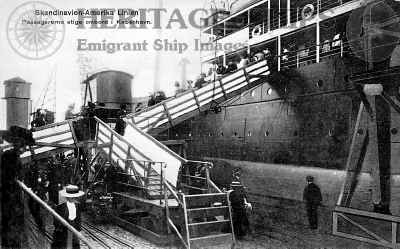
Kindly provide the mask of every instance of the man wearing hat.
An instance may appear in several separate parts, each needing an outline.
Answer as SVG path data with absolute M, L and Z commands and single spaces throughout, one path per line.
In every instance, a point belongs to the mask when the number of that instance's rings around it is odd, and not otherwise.
M 246 209 L 251 209 L 251 204 L 247 202 L 244 186 L 238 181 L 233 180 L 230 186 L 231 188 L 229 196 L 229 199 L 231 203 L 232 211 L 232 219 L 234 230 L 235 236 L 239 239 L 246 235 L 249 228 L 249 221 L 247 216 Z
M 307 185 L 304 190 L 303 195 L 303 200 L 305 201 L 306 205 L 307 214 L 309 222 L 310 228 L 313 229 L 317 229 L 318 227 L 318 204 L 319 206 L 322 200 L 322 197 L 320 189 L 314 182 L 314 178 L 312 176 L 308 176 L 306 177 Z
M 84 192 L 79 190 L 78 186 L 72 185 L 67 185 L 60 193 L 67 201 L 57 206 L 56 210 L 58 214 L 62 217 L 73 226 L 76 230 L 81 231 L 81 208 L 79 203 L 81 198 L 84 194 Z M 63 225 L 58 220 L 54 219 L 54 226 L 55 226 L 52 246 L 51 249 L 65 249 L 69 248 L 78 249 L 80 248 L 80 242 L 78 238 L 69 230 Z
M 2 238 L 2 246 L 5 248 L 21 248 L 21 243 L 22 241 L 20 236 L 23 229 L 24 216 L 23 205 L 21 201 L 21 191 L 16 181 L 22 179 L 23 175 L 22 165 L 20 159 L 20 155 L 25 152 L 27 146 L 32 146 L 35 142 L 30 131 L 24 128 L 16 126 L 11 126 L 6 132 L 1 135 L 3 139 L 12 145 L 11 149 L 4 152 L 1 156 L 0 167 L 1 165 L 1 198 L 2 230 L 1 234 Z

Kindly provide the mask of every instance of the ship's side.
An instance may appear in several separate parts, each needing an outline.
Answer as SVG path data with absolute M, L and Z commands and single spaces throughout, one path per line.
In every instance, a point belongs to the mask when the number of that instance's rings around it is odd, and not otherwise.
M 233 168 L 242 168 L 242 179 L 249 189 L 250 199 L 256 203 L 253 219 L 256 225 L 266 226 L 284 221 L 301 226 L 307 224 L 302 198 L 306 175 L 314 175 L 323 192 L 323 228 L 326 232 L 331 230 L 330 212 L 335 205 L 345 178 L 346 161 L 348 156 L 361 100 L 351 76 L 368 70 L 368 63 L 359 56 L 354 44 L 355 39 L 350 33 L 353 26 L 348 22 L 355 17 L 353 13 L 362 9 L 364 1 L 318 1 L 319 5 L 310 1 L 283 1 L 261 1 L 244 6 L 251 18 L 252 6 L 259 11 L 260 6 L 272 8 L 261 20 L 263 31 L 254 35 L 254 27 L 259 28 L 260 23 L 252 24 L 244 28 L 247 33 L 249 46 L 246 50 L 252 54 L 268 49 L 274 59 L 270 61 L 271 75 L 261 84 L 219 104 L 219 108 L 214 108 L 180 124 L 159 135 L 159 139 L 185 139 L 188 143 L 188 158 L 213 160 L 215 167 L 212 176 L 216 182 L 222 186 L 228 186 Z M 398 113 L 389 108 L 383 108 L 390 118 L 384 122 L 390 125 L 391 168 L 390 205 L 392 214 L 400 214 L 396 189 L 399 185 L 396 176 L 400 173 L 397 164 L 400 158 L 399 147 L 400 136 L 398 132 L 400 125 Z M 352 203 L 353 207 L 370 210 L 373 184 L 370 173 L 369 153 L 367 152 L 364 168 L 359 180 L 356 196 Z M 398 65 L 396 53 L 398 49 L 396 43 L 389 48 L 391 55 L 374 64 L 382 69 Z M 234 60 L 242 50 L 226 54 L 214 53 L 214 59 L 204 58 L 205 63 Z M 303 9 L 312 4 L 315 12 L 312 17 L 304 18 Z M 231 34 L 218 39 L 220 40 L 240 37 L 240 29 Z M 398 7 L 393 1 L 386 2 L 396 12 Z M 234 15 L 241 16 L 240 10 L 235 10 Z M 280 16 L 276 8 L 284 9 Z M 291 11 L 286 11 L 288 3 L 291 7 Z M 388 81 L 398 80 L 395 76 Z M 314 16 L 319 16 L 319 20 L 314 20 Z

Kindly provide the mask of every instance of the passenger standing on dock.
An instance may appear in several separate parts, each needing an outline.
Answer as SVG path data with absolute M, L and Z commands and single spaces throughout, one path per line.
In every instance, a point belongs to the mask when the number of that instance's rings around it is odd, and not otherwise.
M 320 189 L 314 182 L 314 178 L 312 176 L 308 176 L 306 177 L 307 185 L 304 190 L 303 197 L 303 199 L 306 203 L 307 217 L 308 215 L 309 224 L 311 229 L 317 229 L 318 227 L 318 206 L 320 205 L 322 201 L 322 197 Z
M 77 230 L 80 231 L 81 229 L 81 214 L 80 199 L 84 194 L 84 192 L 79 190 L 78 186 L 72 185 L 67 185 L 65 189 L 61 191 L 61 195 L 66 198 L 66 202 L 59 205 L 56 208 L 57 213 L 62 217 Z M 78 249 L 80 248 L 80 242 L 78 238 L 69 230 L 63 225 L 58 220 L 54 219 L 54 228 L 53 242 L 51 246 L 52 249 L 65 249 L 69 248 Z
M 2 136 L 4 140 L 12 144 L 13 148 L 4 152 L 1 158 L 1 215 L 2 229 L 1 234 L 2 244 L 2 248 L 21 248 L 21 244 L 22 240 L 21 235 L 23 230 L 24 218 L 24 208 L 21 197 L 21 189 L 15 180 L 22 180 L 23 174 L 22 165 L 20 159 L 20 155 L 25 152 L 26 146 L 30 146 L 35 143 L 31 132 L 23 128 L 15 126 L 11 126 L 7 132 Z
M 239 239 L 246 235 L 249 230 L 249 221 L 247 215 L 246 209 L 251 209 L 251 204 L 247 202 L 247 199 L 244 187 L 241 183 L 237 181 L 233 181 L 230 186 L 232 191 L 229 195 L 230 200 L 232 209 L 232 219 L 234 230 L 235 236 Z

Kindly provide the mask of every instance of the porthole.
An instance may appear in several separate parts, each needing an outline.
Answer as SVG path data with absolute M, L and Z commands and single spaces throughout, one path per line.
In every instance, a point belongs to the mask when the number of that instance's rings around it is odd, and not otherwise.
M 269 131 L 265 131 L 264 136 L 267 137 L 270 135 Z
M 269 95 L 272 95 L 272 90 L 273 92 L 272 88 L 268 88 L 266 92 L 268 96 Z
M 396 135 L 398 133 L 398 129 L 396 128 L 392 128 L 391 130 L 391 134 L 394 135 Z
M 322 87 L 324 83 L 323 80 L 319 79 L 321 80 L 317 80 L 319 81 L 316 83 L 317 88 L 321 88 Z

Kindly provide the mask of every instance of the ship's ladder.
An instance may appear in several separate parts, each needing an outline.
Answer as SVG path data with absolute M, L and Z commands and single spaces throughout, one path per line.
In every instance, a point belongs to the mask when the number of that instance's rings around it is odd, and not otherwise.
M 191 89 L 187 91 L 141 111 L 127 116 L 127 120 L 129 120 L 139 128 L 146 132 L 153 134 L 157 134 L 186 120 L 197 115 L 201 112 L 209 109 L 212 104 L 221 102 L 237 95 L 255 85 L 264 82 L 259 79 L 265 79 L 270 73 L 266 59 L 249 65 L 206 85 L 198 89 Z
M 164 201 L 166 209 L 167 222 L 171 230 L 176 233 L 186 248 L 197 248 L 228 243 L 234 245 L 235 240 L 232 227 L 231 208 L 228 193 L 222 192 L 210 179 L 208 171 L 211 164 L 206 162 L 189 161 L 181 157 L 161 143 L 131 123 L 127 123 L 124 136 L 119 135 L 106 124 L 96 117 L 97 124 L 96 145 L 112 164 L 122 168 L 125 174 L 133 180 L 136 188 L 140 184 L 148 199 Z M 177 202 L 183 213 L 184 223 L 169 215 L 168 203 L 173 199 Z M 128 187 L 134 184 L 124 183 Z M 117 193 L 123 197 L 125 193 Z

